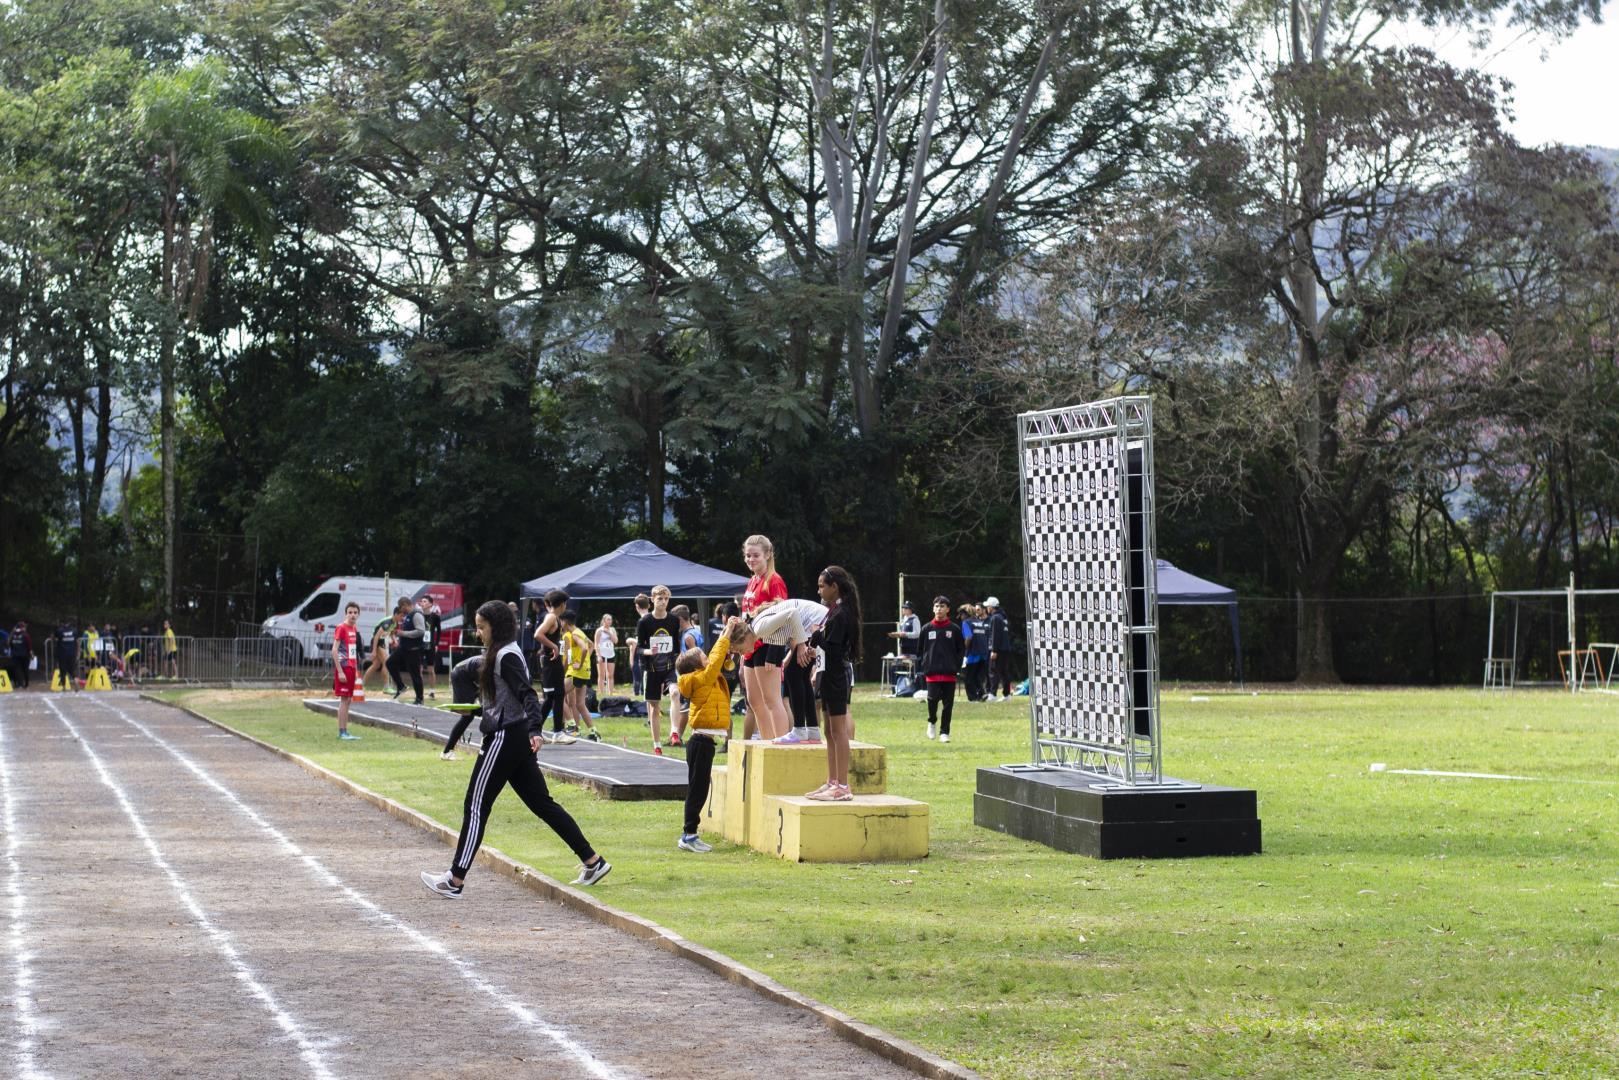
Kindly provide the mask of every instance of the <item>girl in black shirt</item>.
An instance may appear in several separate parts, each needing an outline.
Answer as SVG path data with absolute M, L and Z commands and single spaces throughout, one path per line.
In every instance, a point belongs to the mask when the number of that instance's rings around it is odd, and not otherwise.
M 853 724 L 849 712 L 849 701 L 852 688 L 852 661 L 859 655 L 861 644 L 861 623 L 858 590 L 847 570 L 839 566 L 829 566 L 818 577 L 817 590 L 822 603 L 830 609 L 827 619 L 809 643 L 825 652 L 825 664 L 819 692 L 827 715 L 825 742 L 827 750 L 829 777 L 826 784 L 806 796 L 819 801 L 850 801 L 853 797 L 848 782 Z

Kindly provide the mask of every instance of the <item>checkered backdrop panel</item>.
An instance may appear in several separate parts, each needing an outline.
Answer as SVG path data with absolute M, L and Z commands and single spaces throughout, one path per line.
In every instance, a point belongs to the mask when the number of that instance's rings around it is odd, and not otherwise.
M 1116 426 L 1110 430 L 1082 430 L 1031 441 L 1026 428 L 1022 447 L 1023 521 L 1025 536 L 1034 722 L 1038 734 L 1124 748 L 1131 742 L 1130 619 L 1126 565 L 1129 545 L 1125 501 L 1127 461 L 1125 433 Z

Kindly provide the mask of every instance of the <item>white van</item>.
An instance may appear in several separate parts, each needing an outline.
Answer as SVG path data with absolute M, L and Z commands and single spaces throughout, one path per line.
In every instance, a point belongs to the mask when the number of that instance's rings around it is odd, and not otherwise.
M 368 655 L 371 636 L 378 623 L 391 616 L 401 596 L 416 600 L 425 594 L 431 596 L 442 612 L 441 653 L 460 644 L 464 622 L 464 588 L 460 584 L 374 577 L 329 577 L 289 612 L 270 616 L 261 624 L 266 635 L 300 641 L 305 660 L 329 661 L 333 629 L 342 622 L 344 609 L 351 600 L 360 603 L 359 629 L 362 655 Z

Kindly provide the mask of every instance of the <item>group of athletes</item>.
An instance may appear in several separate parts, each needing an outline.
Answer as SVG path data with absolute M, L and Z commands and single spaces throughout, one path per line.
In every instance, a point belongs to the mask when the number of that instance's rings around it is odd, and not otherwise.
M 699 815 L 710 791 L 714 756 L 732 735 L 732 683 L 739 680 L 746 700 L 744 737 L 789 745 L 824 744 L 828 780 L 807 797 L 824 801 L 851 801 L 848 773 L 853 726 L 849 704 L 861 625 L 858 589 L 846 569 L 830 565 L 817 576 L 817 601 L 792 599 L 775 565 L 774 548 L 768 537 L 753 534 L 743 543 L 742 556 L 752 575 L 741 600 L 707 649 L 690 637 L 683 644 L 678 618 L 671 624 L 668 588 L 656 586 L 636 630 L 653 744 L 661 754 L 661 702 L 671 698 L 671 740 L 685 744 L 689 784 L 678 848 L 697 853 L 712 849 L 698 837 Z M 525 649 L 515 605 L 493 599 L 479 606 L 473 619 L 483 651 L 451 669 L 452 704 L 463 712 L 443 751 L 447 759 L 474 718 L 482 738 L 466 790 L 461 828 L 449 870 L 420 874 L 424 885 L 440 897 L 459 898 L 496 798 L 507 785 L 569 846 L 581 863 L 573 884 L 588 887 L 604 879 L 612 865 L 595 850 L 569 812 L 551 797 L 536 758 L 544 742 L 566 734 L 565 719 L 575 716 L 596 734 L 588 708 L 567 709 L 566 696 L 575 688 L 577 628 L 568 595 L 558 589 L 545 597 L 546 614 L 533 631 L 534 650 Z M 350 603 L 333 638 L 334 691 L 338 698 L 339 738 L 358 738 L 347 730 L 348 705 L 364 677 L 359 670 L 358 604 Z M 430 609 L 417 612 L 406 599 L 399 604 L 390 638 L 396 644 L 432 638 L 426 627 Z M 545 695 L 534 690 L 537 673 Z M 531 671 L 529 653 L 542 670 Z

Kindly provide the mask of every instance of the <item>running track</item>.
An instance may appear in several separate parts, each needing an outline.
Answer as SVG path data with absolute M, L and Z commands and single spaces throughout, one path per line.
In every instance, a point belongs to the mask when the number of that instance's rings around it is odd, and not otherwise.
M 262 750 L 181 713 L 125 694 L 17 694 L 0 701 L 0 1071 L 19 1078 L 199 1076 L 204 1077 L 771 1077 L 775 1080 L 822 1073 L 863 1079 L 915 1075 L 838 1038 L 804 1012 L 770 1002 L 707 971 L 588 919 L 482 868 L 474 868 L 464 900 L 446 902 L 421 887 L 417 871 L 446 866 L 449 851 L 437 841 Z

